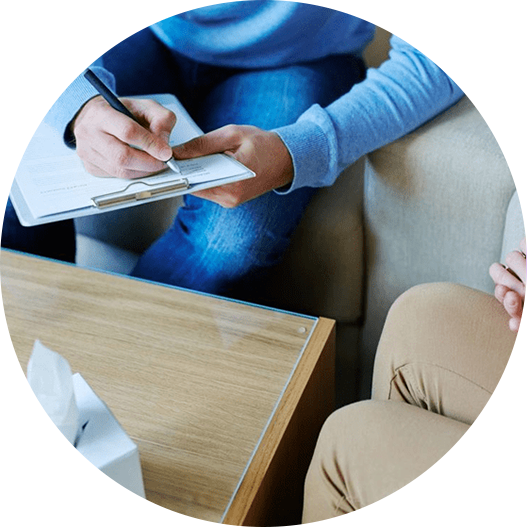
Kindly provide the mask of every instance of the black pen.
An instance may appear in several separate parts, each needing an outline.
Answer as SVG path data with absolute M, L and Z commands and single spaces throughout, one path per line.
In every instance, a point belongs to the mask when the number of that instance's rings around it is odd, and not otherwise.
M 140 124 L 133 114 L 124 106 L 113 92 L 89 69 L 87 69 L 84 76 L 113 109 L 125 115 L 139 124 Z M 164 163 L 171 169 L 178 174 L 182 173 L 174 158 L 172 157 Z

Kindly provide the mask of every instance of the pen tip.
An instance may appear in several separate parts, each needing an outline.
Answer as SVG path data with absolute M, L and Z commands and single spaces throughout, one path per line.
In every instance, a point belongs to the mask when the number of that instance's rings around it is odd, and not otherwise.
M 166 160 L 166 165 L 177 174 L 181 174 L 181 171 L 177 163 L 174 159 L 175 158 L 172 158 L 167 161 Z

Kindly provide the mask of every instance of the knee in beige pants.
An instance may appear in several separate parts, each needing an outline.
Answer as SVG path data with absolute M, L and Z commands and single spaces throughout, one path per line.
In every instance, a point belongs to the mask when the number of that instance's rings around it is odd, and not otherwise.
M 503 373 L 515 341 L 515 334 L 508 329 L 508 317 L 500 303 L 488 294 L 463 286 L 445 283 L 438 283 L 414 287 L 404 294 L 393 304 L 386 321 L 377 351 L 373 383 L 373 398 L 403 401 L 468 424 L 472 424 L 489 399 Z
M 412 288 L 395 302 L 388 315 L 377 353 L 373 384 L 373 400 L 354 404 L 335 412 L 323 427 L 306 480 L 303 522 L 311 522 L 330 518 L 364 507 L 396 491 L 423 473 L 445 454 L 461 437 L 482 410 L 500 379 L 514 345 L 515 335 L 508 328 L 508 317 L 500 304 L 490 295 L 465 287 L 451 284 L 431 284 Z

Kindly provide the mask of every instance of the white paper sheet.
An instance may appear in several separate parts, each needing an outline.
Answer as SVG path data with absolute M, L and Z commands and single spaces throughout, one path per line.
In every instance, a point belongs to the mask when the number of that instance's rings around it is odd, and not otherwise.
M 60 135 L 43 121 L 36 131 L 24 155 L 15 177 L 18 193 L 12 196 L 16 211 L 25 208 L 33 218 L 43 218 L 72 211 L 94 208 L 93 198 L 110 194 L 131 195 L 149 189 L 163 187 L 176 180 L 186 179 L 190 186 L 204 184 L 208 187 L 220 184 L 222 180 L 249 177 L 253 174 L 240 164 L 226 155 L 220 154 L 177 162 L 181 170 L 181 176 L 168 169 L 156 175 L 135 180 L 126 180 L 115 178 L 98 178 L 87 173 L 76 153 L 65 145 Z M 176 114 L 177 121 L 170 138 L 170 145 L 180 144 L 202 134 L 200 130 L 174 96 L 167 95 L 151 96 Z M 23 200 L 23 204 L 16 203 L 20 195 Z

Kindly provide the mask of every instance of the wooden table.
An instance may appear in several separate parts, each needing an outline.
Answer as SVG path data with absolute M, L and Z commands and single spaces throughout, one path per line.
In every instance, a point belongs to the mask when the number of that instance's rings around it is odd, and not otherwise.
M 333 408 L 334 374 L 334 321 L 300 316 L 77 267 L 3 250 L 0 259 L 2 292 L 8 326 L 16 353 L 25 370 L 35 339 L 64 356 L 102 398 L 139 448 L 147 499 L 169 509 L 200 519 L 236 525 L 292 525 L 300 522 L 303 481 L 320 427 Z

